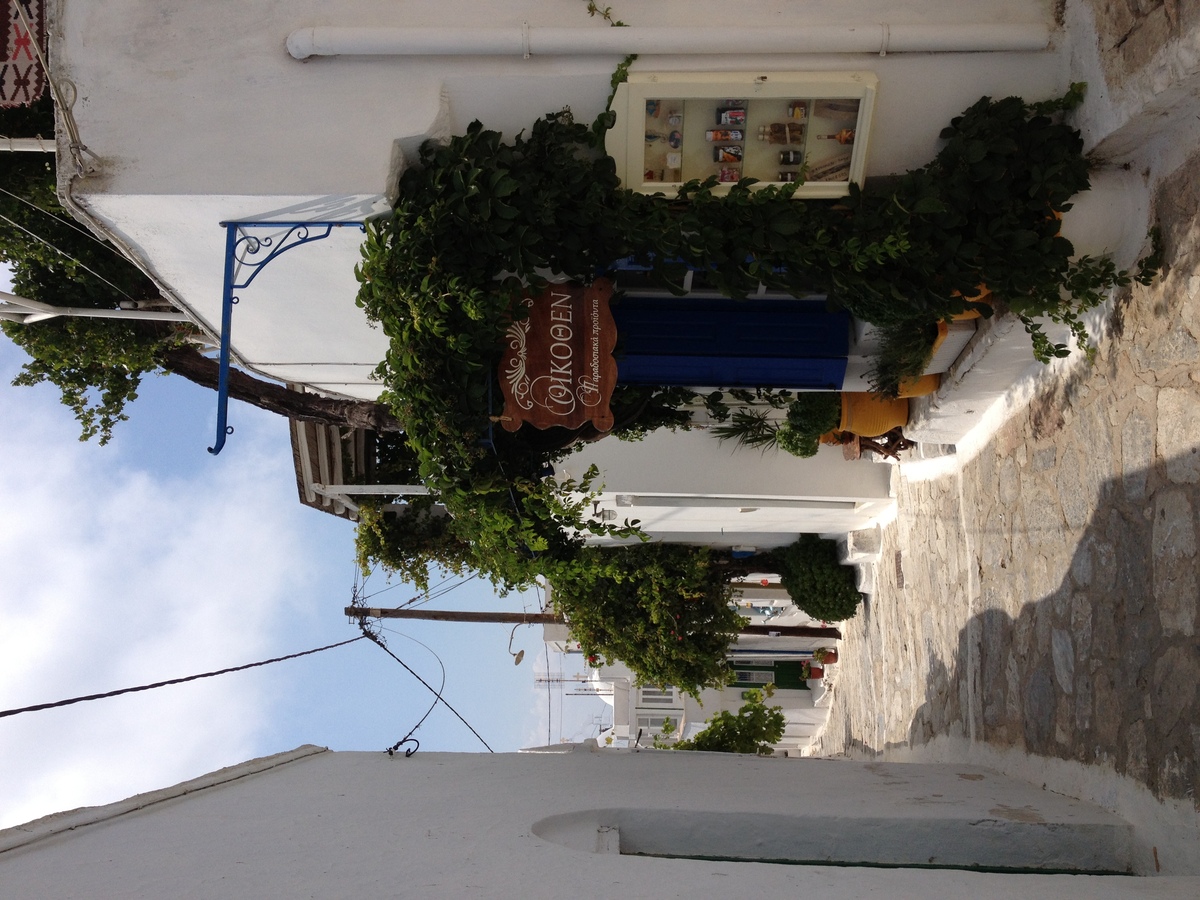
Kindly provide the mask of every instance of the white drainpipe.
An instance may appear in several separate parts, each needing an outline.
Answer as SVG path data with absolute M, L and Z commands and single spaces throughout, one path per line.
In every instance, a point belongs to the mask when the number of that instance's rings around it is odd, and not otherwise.
M 75 317 L 108 318 L 148 321 L 163 321 L 185 323 L 191 319 L 183 312 L 130 308 L 113 309 L 61 307 L 43 303 L 0 290 L 0 319 L 25 324 L 29 324 L 62 316 Z
M 39 137 L 25 138 L 17 138 L 0 136 L 0 152 L 33 152 L 54 153 L 57 149 L 53 138 L 47 139 Z
M 312 27 L 295 30 L 287 38 L 288 53 L 300 60 L 315 56 L 421 56 L 436 55 L 509 56 L 658 54 L 662 55 L 797 54 L 1034 51 L 1047 50 L 1052 32 L 1048 24 L 891 25 L 887 24 L 717 28 L 707 27 L 539 27 L 527 25 L 495 28 L 427 27 L 398 28 Z

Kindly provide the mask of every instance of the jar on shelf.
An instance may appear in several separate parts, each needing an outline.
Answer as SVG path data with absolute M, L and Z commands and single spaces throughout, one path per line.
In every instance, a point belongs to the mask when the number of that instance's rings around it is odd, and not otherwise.
M 790 122 L 784 122 L 760 126 L 758 132 L 758 140 L 774 144 L 799 144 L 803 138 L 804 126 Z
M 746 109 L 743 107 L 721 107 L 716 110 L 716 119 L 715 124 L 719 126 L 744 126 L 746 122 Z

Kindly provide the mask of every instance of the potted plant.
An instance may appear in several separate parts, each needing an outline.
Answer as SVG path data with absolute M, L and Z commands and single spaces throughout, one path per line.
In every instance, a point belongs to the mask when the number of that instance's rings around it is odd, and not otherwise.
M 814 651 L 814 657 L 815 662 L 822 666 L 838 662 L 838 650 L 830 648 L 822 648 Z
M 741 408 L 733 412 L 728 422 L 713 429 L 712 433 L 722 440 L 734 439 L 740 445 L 765 449 L 773 446 L 799 457 L 806 458 L 816 454 L 821 436 L 838 428 L 843 416 L 843 396 L 835 392 L 803 392 L 787 405 L 786 417 L 782 420 L 773 420 L 766 409 Z

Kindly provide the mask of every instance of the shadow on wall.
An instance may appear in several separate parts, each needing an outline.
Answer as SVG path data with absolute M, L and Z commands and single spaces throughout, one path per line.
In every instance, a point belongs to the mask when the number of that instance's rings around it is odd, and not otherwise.
M 1200 509 L 1200 460 L 1195 455 L 1105 482 L 1066 576 L 1050 595 L 1025 605 L 1015 618 L 996 608 L 975 615 L 960 633 L 954 661 L 931 660 L 925 703 L 915 713 L 909 728 L 909 745 L 918 746 L 939 735 L 969 736 L 999 747 L 1013 746 L 1035 754 L 1088 763 L 1109 763 L 1120 773 L 1147 785 L 1160 798 L 1195 799 L 1200 792 L 1200 644 L 1196 635 L 1198 578 L 1197 513 Z M 1020 589 L 1023 563 L 1015 546 L 1013 559 L 994 567 L 980 564 L 981 606 L 990 606 L 989 594 Z

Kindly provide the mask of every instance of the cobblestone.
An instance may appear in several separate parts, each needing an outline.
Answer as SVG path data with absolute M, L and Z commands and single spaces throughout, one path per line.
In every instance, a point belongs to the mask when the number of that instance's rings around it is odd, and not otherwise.
M 875 593 L 859 617 L 845 625 L 836 703 L 817 752 L 875 757 L 947 734 L 1078 762 L 1106 765 L 1145 784 L 1161 798 L 1196 798 L 1200 791 L 1200 643 L 1196 639 L 1200 567 L 1196 524 L 1200 506 L 1200 347 L 1191 333 L 1200 319 L 1200 259 L 1200 160 L 1199 155 L 1161 184 L 1154 205 L 1164 233 L 1168 265 L 1152 288 L 1133 287 L 1114 310 L 1111 331 L 1092 366 L 1081 365 L 1067 380 L 1048 387 L 1025 411 L 1001 428 L 987 447 L 958 473 L 927 482 L 898 478 L 898 518 L 884 533 Z

